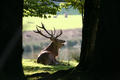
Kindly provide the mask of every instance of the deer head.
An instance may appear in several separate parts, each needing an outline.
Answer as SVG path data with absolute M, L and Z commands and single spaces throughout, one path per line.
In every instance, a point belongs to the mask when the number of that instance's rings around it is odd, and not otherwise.
M 38 31 L 34 31 L 34 32 L 39 34 L 46 38 L 50 39 L 52 42 L 53 45 L 54 43 L 54 47 L 58 48 L 58 49 L 63 46 L 64 46 L 64 44 L 65 40 L 58 39 L 58 36 L 59 38 L 62 34 L 63 33 L 61 29 L 59 34 L 56 34 L 56 32 L 55 27 L 53 31 L 51 29 L 51 33 L 46 29 L 43 23 L 42 24 L 41 22 L 42 26 L 38 26 L 37 24 L 36 29 Z M 39 29 L 43 29 L 48 35 L 48 36 L 42 33 L 43 32 Z

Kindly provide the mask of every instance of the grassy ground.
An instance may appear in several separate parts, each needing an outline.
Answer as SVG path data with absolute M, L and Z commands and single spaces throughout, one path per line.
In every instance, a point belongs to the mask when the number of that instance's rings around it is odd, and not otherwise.
M 62 61 L 60 65 L 53 66 L 47 65 L 37 64 L 35 59 L 23 59 L 22 62 L 25 76 L 26 75 L 30 75 L 38 73 L 43 73 L 47 72 L 50 73 L 50 74 L 60 70 L 66 70 L 70 68 L 74 67 L 79 63 L 75 61 L 70 61 L 68 66 L 68 62 L 64 61 L 63 63 Z M 32 78 L 28 78 L 28 80 L 36 80 L 41 77 L 30 77 Z
M 82 28 L 82 19 L 81 15 L 68 15 L 68 18 L 65 18 L 64 15 L 58 15 L 57 18 L 53 18 L 53 15 L 52 17 L 47 19 L 36 17 L 23 17 L 23 31 L 34 30 L 36 29 L 36 25 L 41 25 L 41 22 L 45 25 L 47 29 L 53 29 L 54 26 L 56 29 L 71 29 L 78 28 Z
M 63 62 L 63 60 L 60 65 L 53 66 L 47 65 L 37 64 L 35 59 L 23 59 L 22 63 L 23 63 L 24 74 L 26 75 L 30 75 L 36 73 L 46 72 L 53 73 L 59 70 L 66 70 L 70 68 L 74 67 L 79 63 L 75 61 L 70 61 L 68 66 L 68 62 L 66 61 Z

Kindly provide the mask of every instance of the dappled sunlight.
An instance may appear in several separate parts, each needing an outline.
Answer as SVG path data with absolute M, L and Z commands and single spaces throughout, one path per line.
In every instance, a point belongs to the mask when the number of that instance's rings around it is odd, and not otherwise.
M 25 76 L 26 75 L 30 75 L 35 73 L 39 73 L 46 72 L 53 73 L 60 70 L 66 70 L 70 68 L 74 67 L 79 63 L 75 61 L 70 61 L 68 65 L 68 62 L 66 61 L 59 62 L 61 63 L 58 65 L 53 66 L 55 65 L 45 65 L 36 63 L 35 59 L 23 59 L 22 62 Z

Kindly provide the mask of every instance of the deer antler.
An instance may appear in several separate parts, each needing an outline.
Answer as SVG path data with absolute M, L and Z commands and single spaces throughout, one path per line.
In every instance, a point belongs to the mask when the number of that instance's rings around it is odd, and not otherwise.
M 53 32 L 51 30 L 51 34 L 47 31 L 43 23 L 41 23 L 42 25 L 42 27 L 38 26 L 47 32 L 52 38 L 53 36 Z
M 62 34 L 62 30 L 60 30 L 60 33 L 55 37 L 54 37 L 56 33 L 55 27 L 54 29 L 54 33 L 51 29 L 51 33 L 48 32 L 43 23 L 41 23 L 42 25 L 42 27 L 37 25 L 36 27 L 37 31 L 33 31 L 36 33 L 38 33 L 47 38 L 57 38 Z M 40 28 L 44 30 L 45 30 L 45 32 L 49 35 L 51 36 L 49 37 L 47 36 L 42 33 L 41 30 L 38 29 L 39 28 Z
M 62 34 L 63 33 L 61 29 L 60 32 L 56 37 L 57 38 L 62 35 Z
M 55 35 L 56 31 L 54 27 L 54 31 L 53 35 Z
M 36 26 L 37 31 L 33 31 L 36 33 L 38 33 L 47 38 L 53 38 L 54 36 L 54 34 L 52 30 L 51 29 L 51 33 L 48 32 L 43 23 L 41 23 L 42 25 L 42 27 L 37 25 Z M 47 36 L 42 33 L 41 30 L 37 29 L 40 28 L 44 30 L 49 36 L 50 34 L 50 37 Z M 54 30 L 54 32 L 55 32 L 55 31 Z
M 42 33 L 41 30 L 38 29 L 38 25 L 36 28 L 38 30 L 33 32 L 40 34 L 45 37 L 47 38 L 51 38 L 47 36 Z

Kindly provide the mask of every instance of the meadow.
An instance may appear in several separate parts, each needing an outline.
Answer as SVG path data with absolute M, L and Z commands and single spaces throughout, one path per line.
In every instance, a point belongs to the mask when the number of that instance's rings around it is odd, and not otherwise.
M 62 61 L 61 64 L 55 66 L 49 65 L 37 64 L 35 59 L 23 59 L 22 62 L 25 76 L 26 75 L 27 76 L 38 73 L 50 73 L 51 74 L 57 71 L 62 70 L 67 70 L 67 69 L 75 67 L 78 63 L 79 62 L 74 61 L 70 61 L 69 63 L 65 61 Z M 35 80 L 40 77 L 30 77 L 32 78 L 28 78 L 28 80 Z
M 24 53 L 22 62 L 23 66 L 24 74 L 27 76 L 32 75 L 38 73 L 45 73 L 47 72 L 51 74 L 57 71 L 62 70 L 67 70 L 74 67 L 78 64 L 80 53 L 80 46 L 81 42 L 80 42 L 82 38 L 81 37 L 82 22 L 82 18 L 81 15 L 68 15 L 68 16 L 66 19 L 64 15 L 59 15 L 57 16 L 53 15 L 55 16 L 51 16 L 51 18 L 43 19 L 45 18 L 33 17 L 23 17 L 23 41 Z M 37 64 L 36 61 L 37 56 L 40 50 L 44 48 L 44 47 L 48 45 L 49 41 L 50 40 L 47 40 L 41 36 L 38 36 L 40 35 L 34 33 L 33 30 L 35 30 L 37 25 L 41 26 L 41 21 L 49 31 L 55 27 L 55 29 L 61 29 L 63 30 L 63 34 L 60 38 L 66 40 L 67 44 L 64 48 L 61 49 L 60 53 L 63 53 L 59 55 L 59 59 L 60 63 L 61 64 L 53 66 L 49 65 Z M 40 77 L 31 77 L 33 78 L 29 78 L 28 80 L 35 80 Z M 38 51 L 38 52 L 35 51 L 39 50 Z M 44 42 L 46 41 L 47 43 Z M 69 37 L 68 35 L 69 33 Z
M 45 18 L 33 17 L 23 17 L 23 31 L 28 31 L 35 30 L 36 29 L 36 25 L 41 25 L 41 22 L 44 24 L 47 29 L 53 29 L 55 27 L 57 29 L 69 29 L 82 28 L 82 19 L 81 15 L 68 15 L 68 16 L 66 19 L 64 15 L 59 15 L 55 18 L 56 15 L 51 15 L 51 18 L 43 19 Z

